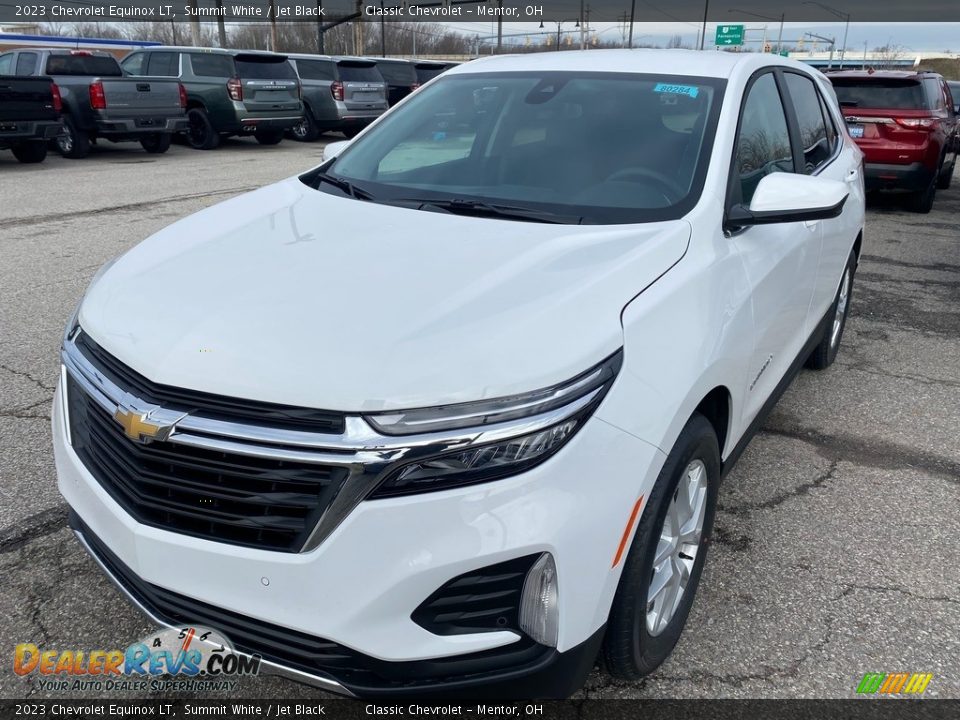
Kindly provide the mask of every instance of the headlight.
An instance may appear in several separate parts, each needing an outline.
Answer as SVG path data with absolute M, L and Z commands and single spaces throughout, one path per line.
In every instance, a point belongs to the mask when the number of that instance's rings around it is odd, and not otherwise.
M 622 362 L 622 351 L 618 351 L 601 363 L 573 379 L 557 385 L 528 393 L 483 401 L 368 415 L 364 417 L 376 430 L 385 435 L 406 435 L 435 432 L 464 428 L 478 428 L 483 426 L 537 415 L 565 406 L 586 395 L 599 389 L 604 393 L 618 372 Z
M 525 471 L 546 460 L 571 439 L 597 407 L 615 378 L 623 359 L 619 351 L 602 363 L 567 383 L 520 396 L 440 408 L 414 410 L 391 414 L 389 427 L 415 428 L 422 433 L 425 428 L 448 430 L 464 427 L 465 419 L 471 418 L 470 427 L 482 430 L 484 426 L 508 421 L 549 417 L 553 421 L 531 430 L 518 422 L 518 435 L 490 443 L 473 445 L 409 462 L 391 471 L 370 497 L 378 498 L 449 489 L 493 480 Z M 379 430 L 380 423 L 368 418 Z M 384 416 L 376 416 L 380 422 Z

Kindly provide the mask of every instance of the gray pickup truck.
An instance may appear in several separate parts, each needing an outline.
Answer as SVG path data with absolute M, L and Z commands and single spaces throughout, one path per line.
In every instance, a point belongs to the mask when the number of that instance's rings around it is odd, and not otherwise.
M 0 149 L 10 149 L 16 159 L 22 163 L 40 163 L 46 158 L 48 142 L 58 136 L 61 131 L 60 100 L 57 86 L 47 77 L 19 77 L 8 74 L 15 69 L 0 58 Z
M 114 142 L 139 141 L 144 150 L 151 153 L 164 153 L 169 147 L 173 133 L 187 129 L 186 94 L 176 80 L 161 78 L 126 77 L 114 56 L 105 53 L 52 49 L 20 49 L 0 55 L 0 62 L 9 57 L 19 75 L 50 76 L 59 88 L 63 105 L 63 132 L 56 138 L 56 147 L 65 158 L 82 158 L 88 154 L 92 143 L 101 138 Z

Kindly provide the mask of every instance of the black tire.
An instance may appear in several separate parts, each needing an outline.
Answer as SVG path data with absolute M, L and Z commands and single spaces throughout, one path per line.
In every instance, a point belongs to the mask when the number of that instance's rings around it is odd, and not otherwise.
M 932 209 L 938 184 L 939 169 L 931 179 L 926 189 L 912 194 L 908 200 L 908 208 L 913 211 L 922 214 L 928 214 Z
M 46 157 L 48 150 L 46 142 L 26 142 L 16 146 L 11 149 L 14 156 L 20 163 L 27 164 L 33 164 L 43 162 Z
M 694 414 L 683 428 L 663 467 L 644 508 L 627 557 L 609 616 L 602 652 L 602 658 L 606 669 L 615 679 L 636 680 L 652 672 L 668 657 L 681 634 L 694 599 L 710 542 L 720 480 L 721 464 L 717 437 L 713 427 L 702 415 Z M 680 481 L 695 459 L 703 463 L 707 484 L 704 502 L 705 506 L 701 540 L 684 590 L 670 620 L 661 631 L 652 635 L 647 624 L 648 593 L 653 574 L 655 556 L 670 504 L 680 490 Z
M 58 151 L 63 157 L 73 159 L 80 159 L 85 157 L 89 154 L 91 145 L 89 136 L 79 130 L 71 117 L 65 116 L 63 119 L 63 125 L 61 133 L 54 141 L 56 147 Z
M 813 370 L 824 370 L 832 365 L 839 351 L 846 322 L 849 315 L 855 273 L 857 260 L 855 251 L 851 251 L 832 304 L 827 315 L 832 319 L 827 323 L 820 341 L 806 361 L 805 366 Z M 837 322 L 839 322 L 835 334 L 834 329 Z M 840 311 L 842 297 L 844 305 Z M 845 282 L 846 291 L 844 296 Z
M 185 134 L 186 141 L 192 148 L 202 150 L 213 150 L 220 144 L 220 137 L 214 128 L 204 108 L 192 108 L 187 111 L 189 126 Z
M 944 168 L 939 177 L 937 183 L 937 190 L 948 190 L 951 186 L 956 163 L 956 159 L 955 159 L 948 168 Z
M 321 132 L 312 113 L 309 108 L 305 108 L 304 119 L 292 128 L 290 132 L 292 138 L 297 141 L 302 142 L 312 142 L 318 139 L 321 134 Z
M 147 153 L 154 154 L 163 154 L 169 149 L 172 141 L 172 135 L 169 133 L 155 133 L 147 136 L 141 139 L 140 143 L 142 147 Z
M 262 145 L 270 146 L 279 144 L 283 139 L 284 133 L 284 129 L 266 129 L 257 131 L 254 134 L 256 141 Z

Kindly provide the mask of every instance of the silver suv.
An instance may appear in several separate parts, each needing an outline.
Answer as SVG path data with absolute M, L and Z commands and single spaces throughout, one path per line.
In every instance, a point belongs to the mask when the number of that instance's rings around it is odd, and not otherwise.
M 292 54 L 287 57 L 299 76 L 302 85 L 305 110 L 303 120 L 290 130 L 294 138 L 301 141 L 313 141 L 323 132 L 329 130 L 340 130 L 346 137 L 352 138 L 387 109 L 387 86 L 374 61 L 362 58 L 325 56 L 302 54 Z

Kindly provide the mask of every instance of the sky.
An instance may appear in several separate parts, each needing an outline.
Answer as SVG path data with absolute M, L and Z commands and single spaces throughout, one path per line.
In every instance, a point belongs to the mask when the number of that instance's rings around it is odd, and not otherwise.
M 960 23 L 861 23 L 851 22 L 847 42 L 848 53 L 863 52 L 865 42 L 868 50 L 887 45 L 899 46 L 904 53 L 949 51 L 960 54 Z M 674 34 L 679 34 L 684 44 L 694 46 L 701 27 L 699 23 L 689 22 L 638 23 L 634 25 L 634 42 L 664 45 Z M 844 23 L 788 23 L 784 24 L 783 38 L 785 45 L 792 45 L 806 32 L 836 38 L 837 50 L 841 47 L 844 31 Z M 766 24 L 768 40 L 775 42 L 779 28 L 779 22 L 732 16 L 730 23 L 746 24 L 748 40 L 761 40 Z M 548 21 L 544 24 L 546 29 L 541 31 L 538 23 L 513 22 L 504 24 L 504 36 L 526 33 L 535 33 L 531 39 L 536 42 L 540 33 L 556 33 L 556 23 Z M 469 35 L 496 36 L 496 23 L 454 22 L 441 24 Z M 620 38 L 622 25 L 607 22 L 592 24 L 592 30 L 605 40 L 616 40 Z M 716 23 L 707 23 L 707 45 L 712 46 Z M 563 23 L 561 30 L 566 34 L 569 30 L 577 42 L 580 35 L 574 34 L 575 22 Z M 825 44 L 821 43 L 819 49 L 826 50 Z M 522 43 L 525 38 L 519 37 L 515 40 Z M 806 44 L 809 50 L 809 37 Z

